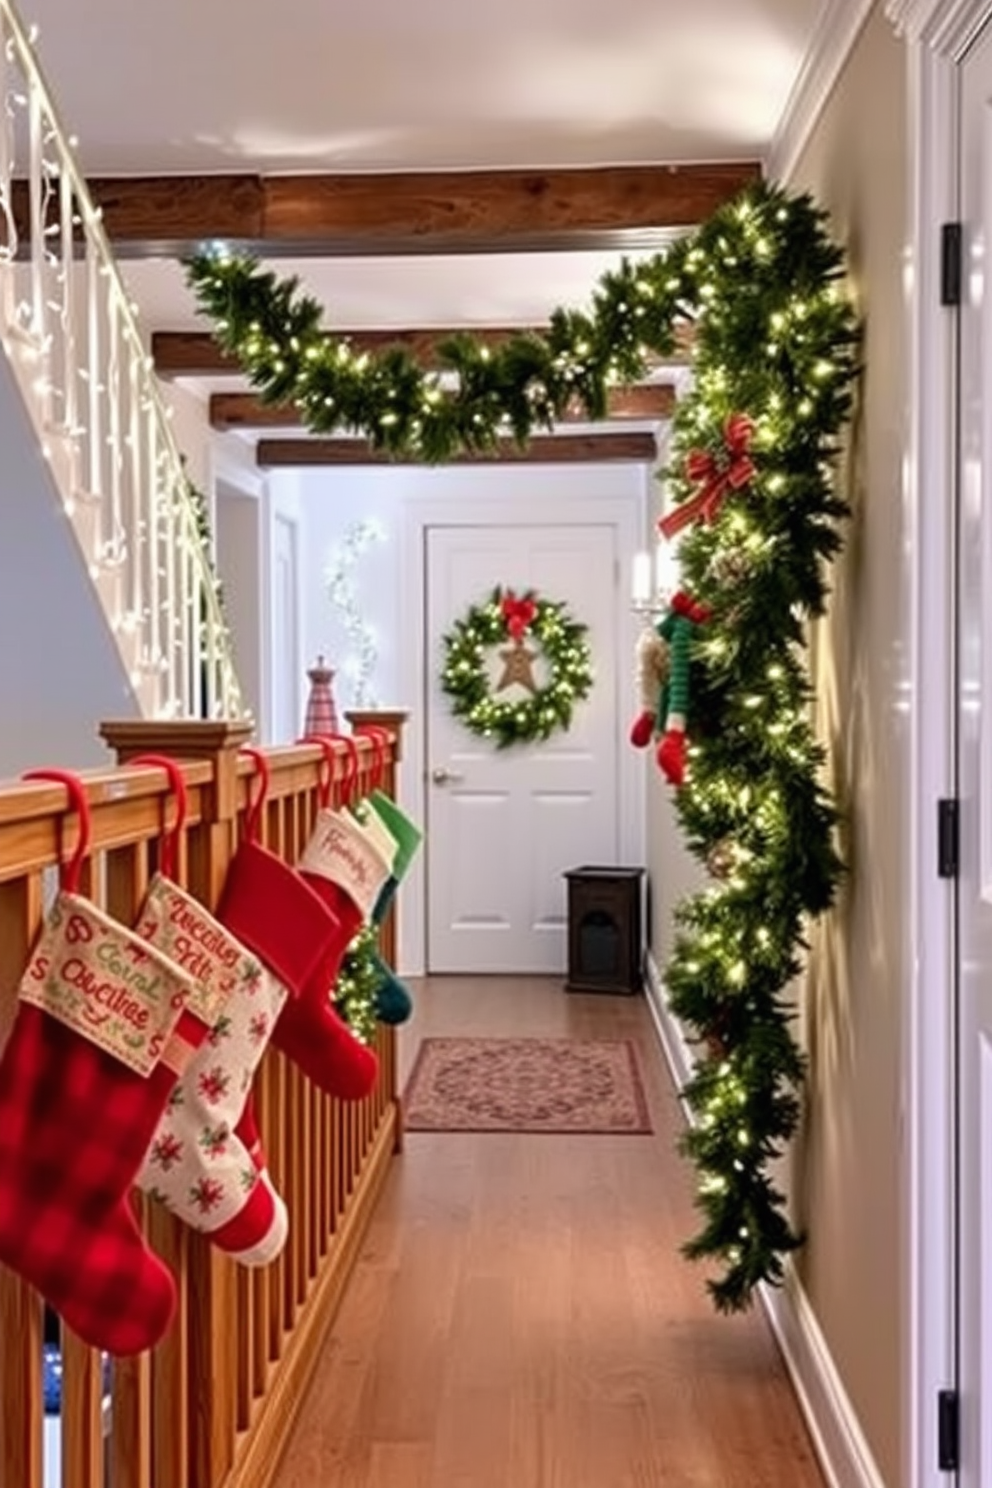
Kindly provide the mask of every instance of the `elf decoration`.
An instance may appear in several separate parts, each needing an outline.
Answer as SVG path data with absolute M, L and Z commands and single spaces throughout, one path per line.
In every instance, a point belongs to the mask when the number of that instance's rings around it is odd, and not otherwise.
M 790 1224 L 775 1165 L 800 1120 L 804 1060 L 787 995 L 808 944 L 809 920 L 832 904 L 842 869 L 836 846 L 837 809 L 823 782 L 823 752 L 810 724 L 809 626 L 824 611 L 846 503 L 833 468 L 858 375 L 858 325 L 845 280 L 845 257 L 812 199 L 760 181 L 652 257 L 622 262 L 601 277 L 586 308 L 556 308 L 543 331 L 510 336 L 495 349 L 466 334 L 439 347 L 442 377 L 399 348 L 360 357 L 323 323 L 321 306 L 297 285 L 242 255 L 204 252 L 188 264 L 188 278 L 218 340 L 268 403 L 292 403 L 312 433 L 349 427 L 383 449 L 432 463 L 493 447 L 508 427 L 521 443 L 578 404 L 594 419 L 603 416 L 612 386 L 641 379 L 651 358 L 669 358 L 686 323 L 692 328 L 692 379 L 673 413 L 669 481 L 682 533 L 679 558 L 685 592 L 710 612 L 692 645 L 692 764 L 674 798 L 687 843 L 704 864 L 717 843 L 733 843 L 734 868 L 678 907 L 678 931 L 664 977 L 670 1001 L 699 1057 L 683 1095 L 694 1122 L 683 1145 L 696 1167 L 700 1229 L 685 1251 L 716 1264 L 707 1284 L 719 1309 L 745 1308 L 761 1282 L 781 1283 L 786 1255 L 801 1241 Z M 485 662 L 486 649 L 511 643 L 498 602 L 455 627 L 441 683 L 469 728 L 503 745 L 559 725 L 550 698 L 545 721 L 523 679 L 527 663 L 538 687 L 537 664 L 517 655 L 512 687 L 501 693 Z M 536 618 L 516 651 L 539 649 Z M 502 713 L 512 689 L 520 699 L 516 712 Z
M 689 707 L 690 651 L 694 630 L 706 620 L 709 611 L 682 592 L 677 592 L 664 618 L 639 638 L 637 652 L 639 693 L 641 710 L 630 728 L 630 741 L 636 748 L 643 748 L 655 737 L 659 737 L 656 753 L 657 763 L 671 784 L 679 787 L 684 783 L 686 762 L 686 735 Z
M 484 604 L 472 606 L 443 638 L 445 657 L 440 678 L 441 689 L 451 700 L 452 712 L 473 733 L 494 741 L 498 748 L 547 738 L 558 729 L 569 729 L 576 703 L 588 695 L 593 681 L 591 652 L 586 638 L 587 628 L 571 616 L 563 602 L 544 599 L 531 589 L 519 597 L 514 591 L 497 587 Z

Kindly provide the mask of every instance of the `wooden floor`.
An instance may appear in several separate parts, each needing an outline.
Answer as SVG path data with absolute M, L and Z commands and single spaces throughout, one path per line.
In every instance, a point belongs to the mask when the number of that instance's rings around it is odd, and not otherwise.
M 678 1246 L 694 1229 L 690 1171 L 674 1153 L 679 1110 L 643 999 L 566 994 L 557 979 L 437 978 L 411 984 L 417 1008 L 400 1045 L 404 1079 L 422 1034 L 531 1035 L 634 1038 L 638 1047 L 655 1126 L 655 1136 L 548 1136 L 483 1134 L 407 1134 L 275 1484 L 281 1488 L 818 1488 L 824 1483 L 767 1325 L 759 1309 L 744 1318 L 718 1318 L 703 1293 L 704 1273 L 679 1257 Z

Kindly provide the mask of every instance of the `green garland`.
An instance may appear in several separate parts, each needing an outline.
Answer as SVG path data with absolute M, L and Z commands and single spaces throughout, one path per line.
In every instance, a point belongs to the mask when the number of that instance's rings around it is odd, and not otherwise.
M 691 1031 L 700 1057 L 685 1094 L 695 1119 L 684 1146 L 697 1165 L 703 1228 L 685 1249 L 720 1262 L 723 1274 L 708 1284 L 719 1309 L 746 1307 L 759 1281 L 781 1282 L 784 1255 L 799 1243 L 769 1170 L 797 1126 L 805 1061 L 793 1035 L 790 986 L 801 970 L 808 919 L 831 905 L 842 868 L 835 844 L 837 813 L 822 780 L 823 756 L 809 724 L 810 682 L 804 650 L 807 621 L 826 608 L 826 566 L 841 544 L 837 528 L 847 506 L 833 491 L 831 469 L 851 406 L 857 367 L 857 324 L 844 287 L 845 261 L 812 200 L 760 183 L 661 254 L 602 276 L 588 312 L 557 310 L 545 334 L 518 335 L 494 350 L 460 336 L 441 349 L 442 365 L 458 374 L 450 392 L 400 348 L 369 358 L 323 332 L 320 304 L 246 258 L 202 254 L 188 264 L 189 281 L 222 346 L 236 357 L 265 402 L 294 403 L 313 432 L 347 427 L 364 432 L 378 446 L 434 461 L 491 445 L 508 427 L 521 441 L 578 401 L 593 419 L 604 414 L 610 386 L 640 376 L 648 354 L 671 355 L 677 321 L 695 322 L 693 386 L 674 414 L 671 481 L 678 502 L 695 495 L 684 469 L 690 451 L 723 452 L 726 420 L 737 412 L 753 420 L 754 479 L 730 493 L 712 523 L 693 525 L 682 542 L 683 586 L 712 612 L 692 652 L 693 692 L 686 782 L 675 801 L 690 847 L 713 871 L 712 885 L 679 906 L 679 934 L 664 976 L 674 1010 Z
M 378 1021 L 376 1011 L 378 990 L 383 978 L 376 959 L 378 944 L 376 927 L 366 926 L 356 935 L 347 948 L 334 989 L 334 999 L 337 1010 L 359 1040 L 368 1045 L 373 1045 Z
M 569 728 L 575 703 L 588 695 L 593 681 L 590 649 L 585 639 L 587 628 L 570 617 L 564 604 L 526 594 L 535 611 L 523 639 L 534 638 L 550 674 L 545 684 L 523 699 L 512 701 L 494 696 L 487 667 L 488 652 L 509 640 L 504 610 L 505 592 L 498 586 L 484 605 L 471 607 L 443 638 L 445 658 L 440 678 L 441 689 L 452 701 L 452 711 L 472 733 L 495 740 L 497 747 L 548 738 L 555 730 Z

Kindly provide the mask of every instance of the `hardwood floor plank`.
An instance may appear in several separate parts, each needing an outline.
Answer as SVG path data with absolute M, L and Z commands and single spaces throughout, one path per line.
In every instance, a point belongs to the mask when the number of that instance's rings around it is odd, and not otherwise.
M 280 1488 L 502 1488 L 825 1488 L 812 1448 L 763 1314 L 727 1319 L 714 1314 L 704 1292 L 705 1271 L 682 1260 L 678 1248 L 693 1228 L 691 1172 L 674 1151 L 681 1114 L 642 999 L 566 994 L 557 979 L 436 978 L 411 984 L 416 1011 L 399 1040 L 400 1080 L 405 1085 L 419 1040 L 430 1035 L 631 1038 L 635 1043 L 655 1129 L 654 1136 L 410 1133 L 392 1172 L 275 1486 Z

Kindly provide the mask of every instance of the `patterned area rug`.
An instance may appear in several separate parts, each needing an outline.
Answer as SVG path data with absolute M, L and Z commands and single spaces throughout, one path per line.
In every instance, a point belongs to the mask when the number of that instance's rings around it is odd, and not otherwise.
M 475 1131 L 551 1133 L 650 1134 L 653 1130 L 633 1044 L 627 1040 L 612 1041 L 532 1038 L 425 1038 L 419 1048 L 404 1098 L 404 1126 L 411 1131 Z

